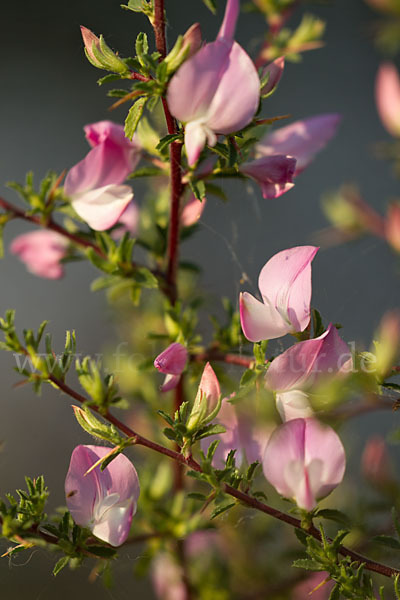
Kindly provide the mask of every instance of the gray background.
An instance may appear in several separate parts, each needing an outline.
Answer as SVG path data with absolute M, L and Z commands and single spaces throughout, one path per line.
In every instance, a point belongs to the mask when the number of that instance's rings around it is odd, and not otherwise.
M 373 97 L 374 78 L 380 61 L 367 32 L 376 16 L 361 0 L 338 0 L 328 5 L 311 6 L 312 11 L 327 20 L 326 46 L 321 50 L 305 53 L 302 64 L 287 66 L 278 92 L 269 100 L 266 116 L 289 113 L 296 119 L 324 112 L 339 112 L 344 116 L 338 135 L 316 161 L 298 179 L 294 190 L 277 200 L 263 200 L 258 190 L 223 182 L 231 201 L 228 207 L 211 198 L 202 219 L 202 232 L 185 247 L 186 257 L 196 258 L 204 267 L 203 284 L 216 297 L 227 296 L 236 301 L 240 276 L 244 271 L 254 283 L 261 267 L 272 254 L 281 249 L 310 242 L 310 235 L 327 224 L 319 208 L 320 194 L 345 182 L 359 182 L 366 200 L 383 212 L 389 197 L 397 196 L 398 185 L 388 165 L 373 158 L 371 147 L 375 141 L 390 139 L 378 120 Z M 0 27 L 1 131 L 0 180 L 4 196 L 12 202 L 16 196 L 2 185 L 11 179 L 22 181 L 27 170 L 33 169 L 38 179 L 50 168 L 59 171 L 76 163 L 88 151 L 82 132 L 83 124 L 110 117 L 107 111 L 110 101 L 96 84 L 98 73 L 83 56 L 79 25 L 84 24 L 98 34 L 102 32 L 111 46 L 118 47 L 123 55 L 131 54 L 135 38 L 145 21 L 143 17 L 120 10 L 118 0 L 94 0 L 59 2 L 43 0 L 36 2 L 3 2 Z M 11 390 L 18 377 L 12 372 L 12 355 L 0 354 L 1 382 L 1 403 L 0 438 L 5 444 L 0 456 L 0 495 L 23 485 L 23 475 L 44 474 L 52 492 L 51 507 L 63 502 L 63 482 L 72 448 L 83 440 L 71 414 L 70 402 L 49 388 L 37 399 L 28 387 Z M 399 304 L 398 260 L 383 242 L 369 237 L 353 244 L 320 252 L 313 265 L 313 302 L 327 319 L 344 324 L 343 338 L 368 344 L 383 312 Z M 28 274 L 22 264 L 8 254 L 0 264 L 1 282 L 0 313 L 15 306 L 20 327 L 35 327 L 47 317 L 57 345 L 61 345 L 66 329 L 77 329 L 80 352 L 96 354 L 115 334 L 103 294 L 90 294 L 89 284 L 96 274 L 89 264 L 69 265 L 66 279 L 53 283 Z M 25 596 L 38 600 L 79 598 L 129 598 L 132 593 L 130 574 L 139 549 L 133 548 L 123 552 L 126 558 L 117 565 L 116 589 L 110 592 L 86 583 L 88 567 L 75 574 L 62 573 L 56 580 L 49 575 L 55 559 L 39 550 L 32 553 L 25 568 L 26 554 L 0 561 L 2 597 L 12 600 Z M 199 0 L 167 0 L 170 40 L 196 20 L 200 20 L 211 41 L 221 20 L 212 18 Z M 263 35 L 263 19 L 246 14 L 240 20 L 238 40 L 251 51 L 250 38 Z M 384 431 L 391 427 L 391 414 L 360 419 L 355 425 L 359 444 L 377 427 Z M 14 222 L 6 228 L 6 244 L 27 226 Z M 122 111 L 111 118 L 123 119 Z

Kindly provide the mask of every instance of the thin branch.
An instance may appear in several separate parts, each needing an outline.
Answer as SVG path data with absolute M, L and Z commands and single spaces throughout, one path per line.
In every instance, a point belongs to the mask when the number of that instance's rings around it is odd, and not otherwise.
M 210 361 L 223 362 L 227 364 L 231 364 L 240 366 L 250 368 L 255 361 L 254 357 L 247 356 L 243 355 L 238 355 L 231 353 L 226 353 L 220 352 L 216 350 L 211 349 L 211 350 L 198 354 L 194 354 L 190 356 L 190 360 L 194 362 L 203 362 Z
M 180 453 L 153 442 L 142 436 L 124 424 L 108 412 L 103 417 L 114 425 L 127 436 L 133 438 L 136 445 L 142 445 L 170 458 L 191 469 L 201 473 L 202 469 L 199 463 L 190 456 L 186 458 Z M 227 484 L 223 484 L 223 489 L 227 494 L 235 498 L 244 505 L 260 511 L 297 529 L 303 530 L 300 520 L 292 516 L 282 512 Z M 400 570 L 372 560 L 342 545 L 337 549 L 341 555 L 349 558 L 358 564 L 364 564 L 366 569 L 388 577 L 392 577 L 396 575 L 400 575 Z M 86 398 L 55 377 L 50 375 L 49 380 L 67 394 L 76 400 L 87 405 L 90 404 Z M 322 541 L 321 535 L 319 530 L 313 526 L 305 532 L 320 542 Z M 91 405 L 91 409 L 99 413 L 99 409 Z

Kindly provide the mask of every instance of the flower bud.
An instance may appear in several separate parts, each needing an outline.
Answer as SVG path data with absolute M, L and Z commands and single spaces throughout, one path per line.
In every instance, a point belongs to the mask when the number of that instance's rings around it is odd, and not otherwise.
M 81 25 L 81 33 L 85 47 L 85 53 L 89 61 L 94 66 L 98 68 L 115 72 L 121 74 L 127 74 L 129 70 L 125 63 L 108 47 L 108 46 L 101 35 L 99 39 L 92 31 Z
M 156 358 L 154 361 L 155 368 L 160 372 L 166 374 L 164 382 L 161 387 L 161 391 L 165 392 L 169 391 L 177 386 L 179 382 L 182 373 L 185 368 L 188 356 L 187 349 L 181 344 L 176 342 L 172 344 L 160 354 Z
M 187 423 L 187 427 L 188 431 L 193 431 L 203 423 L 212 420 L 214 411 L 217 407 L 219 402 L 221 393 L 219 383 L 214 371 L 209 363 L 207 363 L 204 369 L 195 400 Z
M 368 439 L 363 452 L 361 460 L 362 473 L 367 480 L 373 485 L 380 487 L 394 481 L 393 471 L 386 443 L 383 437 L 379 436 L 373 436 Z

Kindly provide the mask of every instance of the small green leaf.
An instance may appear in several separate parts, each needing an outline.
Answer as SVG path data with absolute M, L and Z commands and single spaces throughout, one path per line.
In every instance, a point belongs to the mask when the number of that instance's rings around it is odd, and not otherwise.
M 135 132 L 141 117 L 142 117 L 145 106 L 148 100 L 148 97 L 141 97 L 132 105 L 129 111 L 125 121 L 125 136 L 131 140 Z
M 154 289 L 158 287 L 158 281 L 156 277 L 152 274 L 150 270 L 144 267 L 139 267 L 141 268 L 136 268 L 132 274 L 132 278 L 133 278 L 135 282 L 146 288 Z
M 71 557 L 65 556 L 60 559 L 57 562 L 53 569 L 53 575 L 56 576 L 63 568 L 67 566 L 70 558 Z
M 199 180 L 194 182 L 189 180 L 189 184 L 192 191 L 195 197 L 200 201 L 204 200 L 206 192 L 206 188 L 205 184 L 203 180 Z
M 87 546 L 87 550 L 92 554 L 99 557 L 107 559 L 113 558 L 116 554 L 116 550 L 112 548 L 104 546 L 98 545 L 89 545 L 91 546 Z
M 203 0 L 203 2 L 210 11 L 214 14 L 216 14 L 217 9 L 216 0 Z
M 206 496 L 203 494 L 196 492 L 192 492 L 186 495 L 188 496 L 186 497 L 203 502 L 207 501 L 207 496 Z
M 220 506 L 215 509 L 211 515 L 211 517 L 209 518 L 213 519 L 215 518 L 224 512 L 231 509 L 231 508 L 235 506 L 236 503 L 234 502 L 226 505 Z
M 342 512 L 338 510 L 334 509 L 322 509 L 317 512 L 315 516 L 319 518 L 323 518 L 337 522 L 347 527 L 351 527 L 351 523 L 349 518 Z
M 100 86 L 106 83 L 113 81 L 120 80 L 121 78 L 121 76 L 120 75 L 115 73 L 111 73 L 97 80 L 98 85 Z
M 160 175 L 164 173 L 164 171 L 163 170 L 156 167 L 143 167 L 132 172 L 128 177 L 128 179 L 131 179 L 143 177 L 152 177 Z
M 292 564 L 293 567 L 300 568 L 307 570 L 318 571 L 323 571 L 324 567 L 320 564 L 312 559 L 296 559 Z
M 340 585 L 338 584 L 336 584 L 334 588 L 333 588 L 329 597 L 329 600 L 340 600 Z
M 257 378 L 257 375 L 255 371 L 251 369 L 247 369 L 243 374 L 240 383 L 240 387 L 243 387 L 251 385 L 255 383 L 255 379 Z
M 168 134 L 162 138 L 160 140 L 155 149 L 161 152 L 168 146 L 173 142 L 179 139 L 182 139 L 182 134 L 177 133 L 179 134 Z

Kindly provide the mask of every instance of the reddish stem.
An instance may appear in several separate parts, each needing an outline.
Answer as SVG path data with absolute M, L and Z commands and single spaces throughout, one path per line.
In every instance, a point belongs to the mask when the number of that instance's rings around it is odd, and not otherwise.
M 191 355 L 190 359 L 195 362 L 203 362 L 210 361 L 223 362 L 227 364 L 231 364 L 249 368 L 255 361 L 254 357 L 233 354 L 231 353 L 225 353 L 215 350 L 211 350 L 199 354 Z
M 44 222 L 42 219 L 36 216 L 27 214 L 20 209 L 14 206 L 1 197 L 0 200 L 0 207 L 4 208 L 7 212 L 12 213 L 14 217 L 22 219 L 33 223 L 41 227 L 52 230 L 60 234 L 69 239 L 73 242 L 84 247 L 91 247 L 97 254 L 103 258 L 107 257 L 97 245 L 89 240 L 84 239 L 68 231 L 61 226 L 55 223 L 50 219 Z
M 151 441 L 145 438 L 108 413 L 104 416 L 108 421 L 114 425 L 127 436 L 133 438 L 135 444 L 144 446 L 172 459 L 198 472 L 202 472 L 201 466 L 191 457 L 185 458 L 182 454 Z M 224 492 L 235 498 L 245 505 L 260 511 L 297 529 L 303 529 L 300 520 L 290 515 L 286 514 L 227 484 L 223 484 Z M 392 577 L 396 575 L 400 575 L 400 570 L 388 566 L 374 561 L 344 546 L 340 546 L 338 552 L 343 556 L 348 557 L 359 564 L 364 564 L 366 569 L 388 577 Z M 51 375 L 48 379 L 67 394 L 76 400 L 87 405 L 89 403 L 86 398 L 72 389 L 62 381 Z M 321 543 L 321 536 L 318 529 L 313 526 L 306 532 Z M 99 413 L 98 407 L 91 406 L 92 410 Z

